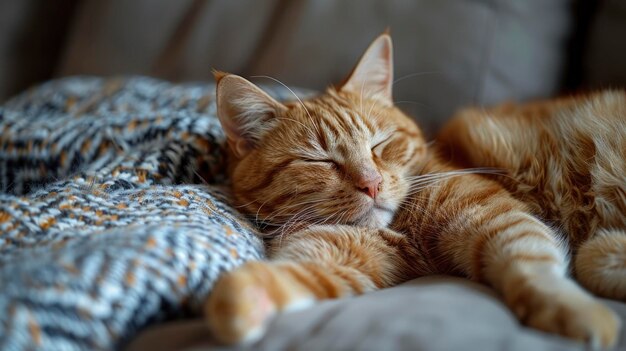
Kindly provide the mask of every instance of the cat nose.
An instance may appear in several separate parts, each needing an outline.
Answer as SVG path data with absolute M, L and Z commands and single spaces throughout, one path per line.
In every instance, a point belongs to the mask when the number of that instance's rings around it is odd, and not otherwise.
M 355 184 L 358 189 L 366 194 L 372 198 L 375 199 L 380 189 L 380 186 L 382 181 L 382 177 L 379 173 L 374 171 L 374 172 L 363 174 L 358 178 Z

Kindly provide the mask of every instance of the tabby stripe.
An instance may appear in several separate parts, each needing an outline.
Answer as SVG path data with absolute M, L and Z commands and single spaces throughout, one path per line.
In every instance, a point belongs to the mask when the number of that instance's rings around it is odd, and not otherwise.
M 269 288 L 269 292 L 273 300 L 279 303 L 279 305 L 283 305 L 287 304 L 289 300 L 288 289 L 288 285 L 281 281 L 280 276 L 277 276 L 275 271 L 271 269 L 271 266 L 268 266 L 262 263 L 255 264 L 255 265 L 262 275 L 261 280 L 269 283 L 264 285 Z
M 420 243 L 423 250 L 424 254 L 431 264 L 436 268 L 438 272 L 447 273 L 452 272 L 452 267 L 448 260 L 442 259 L 442 255 L 440 253 L 439 245 L 441 242 L 441 238 L 445 235 L 430 226 L 432 230 L 426 230 L 422 229 L 420 233 L 416 237 L 421 238 Z M 426 228 L 429 224 L 422 223 L 421 227 Z M 423 220 L 421 221 L 426 221 L 427 216 L 422 216 Z M 439 222 L 433 221 L 434 224 Z
M 313 263 L 302 263 L 303 267 L 310 273 L 315 276 L 316 280 L 320 286 L 324 291 L 325 295 L 318 296 L 321 298 L 338 298 L 341 294 L 341 289 L 328 276 L 326 272 L 320 270 L 320 267 Z
M 353 128 L 349 125 L 347 123 L 344 119 L 345 118 L 342 113 L 335 113 L 336 107 L 330 104 L 326 101 L 321 100 L 320 103 L 326 109 L 325 113 L 320 114 L 325 117 L 330 116 L 334 116 L 334 118 L 330 118 L 330 121 L 338 123 L 344 130 L 345 134 L 350 135 L 348 136 L 353 136 Z
M 354 126 L 358 126 L 361 127 L 360 123 L 359 122 L 356 118 L 355 120 L 355 116 L 351 111 L 347 110 L 342 111 L 347 115 Z
M 512 264 L 517 263 L 521 261 L 527 265 L 532 262 L 532 263 L 555 264 L 560 263 L 560 260 L 553 256 L 548 254 L 535 255 L 531 254 L 522 253 L 518 253 L 511 256 L 509 260 L 506 263 L 502 271 L 506 274 L 508 269 Z
M 477 250 L 483 252 L 482 249 L 488 240 L 500 233 L 519 225 L 524 222 L 528 221 L 528 218 L 522 216 L 521 218 L 518 218 L 509 222 L 502 223 L 494 227 L 490 228 L 485 228 L 486 230 L 481 233 L 478 238 L 477 237 L 478 241 L 473 244 L 481 250 Z M 491 224 L 499 218 L 504 217 L 511 216 L 511 214 L 506 212 L 502 212 L 492 217 L 489 220 Z M 486 224 L 480 227 L 488 226 Z
M 364 292 L 364 288 L 354 277 L 354 272 L 349 271 L 351 269 L 338 266 L 333 266 L 335 275 L 347 283 L 353 292 L 360 295 Z M 379 288 L 383 287 L 380 285 L 375 285 Z M 356 274 L 362 274 L 360 271 Z
M 319 144 L 323 150 L 328 152 L 328 141 L 326 138 L 326 133 L 323 133 L 321 130 L 321 125 L 322 124 L 318 123 L 318 128 L 316 128 L 316 129 L 318 133 L 317 137 L 318 137 Z
M 321 107 L 326 110 L 324 112 L 328 113 L 328 115 L 333 116 L 335 115 L 335 111 L 340 110 L 337 105 L 339 105 L 339 107 L 344 107 L 344 109 L 350 109 L 350 105 L 342 105 L 341 100 L 337 100 L 321 99 L 317 101 Z
M 361 131 L 365 132 L 369 131 L 371 135 L 375 133 L 370 130 L 369 130 L 365 122 L 365 118 L 364 118 L 355 113 L 357 112 L 350 111 L 346 111 L 346 112 L 351 118 L 354 124 L 358 126 L 361 130 Z
M 344 130 L 346 134 L 353 138 L 354 134 L 354 132 L 353 134 L 355 128 L 351 128 L 353 127 L 349 125 L 348 124 L 344 119 L 343 116 L 341 116 L 338 114 L 335 120 L 335 121 L 339 123 Z
M 333 135 L 335 139 L 340 139 L 341 133 L 334 125 L 331 121 L 327 120 L 325 115 L 322 114 L 321 116 L 325 123 L 324 124 L 324 125 Z
M 557 263 L 557 259 L 554 256 L 546 254 L 540 255 L 536 255 L 519 253 L 511 256 L 511 262 L 519 260 L 524 261 L 535 261 L 546 262 Z
M 288 264 L 281 267 L 288 273 L 297 281 L 301 284 L 317 297 L 324 297 L 324 291 L 314 279 L 308 272 L 305 267 L 295 264 Z
M 486 243 L 503 232 L 504 230 L 512 228 L 524 222 L 528 221 L 528 218 L 518 218 L 518 219 L 497 226 L 479 234 L 479 235 L 473 245 L 474 252 L 474 256 L 472 260 L 472 274 L 476 280 L 481 281 L 483 280 L 482 273 L 484 266 L 484 255 L 486 254 L 484 248 Z M 493 220 L 501 216 L 511 215 L 506 212 L 504 212 L 493 218 Z
M 387 155 L 391 160 L 393 157 L 393 161 L 400 162 L 400 160 L 404 159 L 406 155 L 406 148 L 402 148 L 401 150 L 393 150 L 389 152 L 390 154 L 391 155 Z M 387 148 L 388 147 L 385 147 L 384 151 L 383 149 L 383 155 Z M 390 144 L 386 145 L 389 147 L 394 147 Z
M 376 130 L 378 130 L 378 128 L 374 128 L 369 119 L 365 118 L 364 119 L 361 115 L 361 120 L 366 127 L 369 131 L 372 134 L 376 134 Z
M 273 182 L 276 175 L 281 172 L 289 165 L 295 160 L 290 158 L 289 160 L 285 160 L 271 168 L 271 170 L 263 180 L 259 183 L 251 188 L 245 189 L 249 192 L 253 193 L 265 188 Z
M 406 134 L 412 138 L 416 138 L 420 136 L 418 133 L 412 132 L 407 129 L 402 127 L 399 127 L 395 130 L 398 132 L 400 132 Z
M 292 193 L 282 194 L 278 194 L 267 202 L 263 208 L 264 210 L 268 210 L 274 208 L 274 205 L 287 205 L 297 196 L 299 196 L 297 200 L 301 200 L 301 197 L 319 193 L 319 190 L 312 189 L 308 190 L 300 191 L 296 194 Z M 294 211 L 298 209 L 297 207 L 292 207 L 291 210 Z M 303 204 L 304 207 L 307 204 Z M 289 213 L 288 211 L 284 213 Z
M 532 237 L 543 241 L 547 240 L 552 244 L 554 244 L 553 240 L 549 236 L 537 231 L 526 231 L 512 234 L 508 237 L 502 239 L 499 243 L 500 247 L 505 247 L 516 241 Z
M 371 278 L 370 279 L 374 284 L 376 286 L 379 288 L 381 288 L 385 286 L 380 275 L 376 274 L 372 274 L 368 276 Z
M 354 103 L 348 99 L 339 95 L 335 94 L 333 96 L 332 102 L 346 109 L 353 109 L 354 107 Z M 335 106 L 330 109 L 335 109 Z
M 490 186 L 485 188 L 484 188 L 479 191 L 474 191 L 460 198 L 459 201 L 466 203 L 478 204 L 487 203 L 491 202 L 495 196 L 503 191 L 499 185 L 494 184 Z
M 401 165 L 404 166 L 406 165 L 414 159 L 416 154 L 424 149 L 421 147 L 414 147 L 409 157 L 406 159 L 402 161 Z

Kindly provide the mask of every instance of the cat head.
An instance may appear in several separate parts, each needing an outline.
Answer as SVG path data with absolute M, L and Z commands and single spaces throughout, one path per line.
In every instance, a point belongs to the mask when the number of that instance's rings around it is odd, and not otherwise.
M 312 99 L 285 103 L 278 102 L 249 81 L 232 74 L 216 73 L 218 117 L 225 132 L 231 153 L 231 178 L 234 195 L 243 212 L 252 216 L 260 223 L 279 228 L 299 223 L 347 224 L 370 227 L 383 227 L 388 225 L 408 191 L 409 185 L 407 178 L 412 170 L 426 154 L 426 145 L 420 129 L 401 110 L 394 106 L 392 95 L 393 76 L 392 43 L 389 35 L 383 34 L 371 44 L 344 83 Z

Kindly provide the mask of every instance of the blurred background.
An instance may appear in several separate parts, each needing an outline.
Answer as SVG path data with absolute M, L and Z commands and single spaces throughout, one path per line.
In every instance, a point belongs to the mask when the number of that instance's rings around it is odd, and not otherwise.
M 624 87 L 626 83 L 626 1 L 622 0 L 378 0 L 53 0 L 0 0 L 0 102 L 32 85 L 54 78 L 72 75 L 148 75 L 172 81 L 212 81 L 211 67 L 247 76 L 262 75 L 272 76 L 290 86 L 319 89 L 344 78 L 372 39 L 389 27 L 394 40 L 396 81 L 394 93 L 397 104 L 417 118 L 425 129 L 432 132 L 455 110 L 461 106 L 491 104 L 507 100 L 519 101 L 602 87 Z M 268 80 L 256 79 L 257 83 L 272 83 Z

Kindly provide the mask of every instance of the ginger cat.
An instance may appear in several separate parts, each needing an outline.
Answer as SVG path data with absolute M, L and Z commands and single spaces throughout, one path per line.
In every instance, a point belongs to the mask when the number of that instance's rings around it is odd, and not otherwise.
M 270 261 L 250 262 L 220 277 L 205 306 L 209 326 L 217 338 L 227 343 L 250 342 L 262 336 L 268 320 L 277 313 L 310 305 L 317 300 L 355 295 L 395 285 L 416 277 L 432 274 L 456 274 L 494 287 L 523 324 L 588 343 L 595 348 L 613 346 L 617 340 L 621 321 L 590 293 L 626 302 L 626 93 L 606 92 L 578 98 L 462 111 L 445 127 L 434 145 L 426 142 L 418 126 L 392 103 L 393 70 L 391 37 L 384 33 L 371 44 L 345 83 L 310 100 L 280 103 L 240 76 L 216 73 L 218 115 L 227 136 L 232 161 L 230 172 L 234 196 L 241 209 L 264 226 L 269 242 Z M 574 255 L 571 267 L 567 253 Z M 571 268 L 578 284 L 568 273 Z

